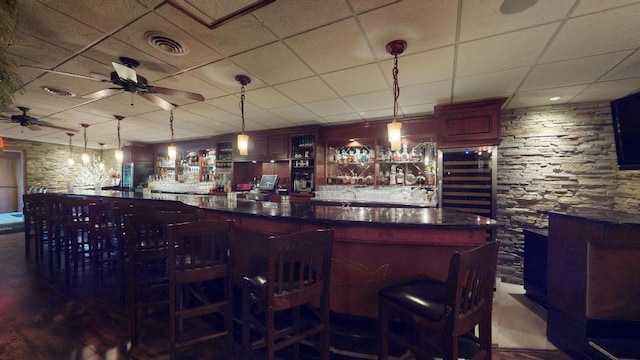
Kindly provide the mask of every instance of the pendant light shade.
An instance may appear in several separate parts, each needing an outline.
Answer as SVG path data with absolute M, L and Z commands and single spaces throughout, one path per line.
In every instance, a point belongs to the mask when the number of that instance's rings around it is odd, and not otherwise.
M 74 135 L 74 133 L 66 133 L 69 137 L 69 156 L 67 160 L 67 162 L 69 166 L 73 166 L 75 163 L 75 162 L 72 156 L 72 138 Z
M 81 157 L 84 164 L 88 164 L 90 160 L 90 156 L 87 151 L 87 128 L 90 126 L 87 124 L 80 124 L 83 128 L 84 149 L 84 150 Z
M 388 135 L 391 151 L 397 151 L 401 149 L 401 131 L 402 123 L 397 122 L 399 90 L 398 79 L 398 55 L 403 53 L 407 46 L 406 40 L 395 40 L 390 42 L 386 46 L 386 51 L 390 54 L 394 56 L 394 65 L 392 74 L 393 76 L 393 89 L 394 97 L 393 118 L 392 122 L 388 124 Z
M 123 162 L 123 158 L 124 156 L 123 151 L 121 147 L 121 143 L 120 130 L 121 126 L 120 123 L 124 118 L 123 116 L 115 115 L 114 116 L 117 121 L 117 133 L 118 147 L 115 151 L 115 158 L 118 164 L 120 164 Z
M 174 119 L 173 114 L 173 110 L 171 110 L 170 115 L 170 124 L 171 138 L 171 142 L 167 149 L 167 153 L 170 160 L 171 161 L 175 161 L 177 156 L 177 149 L 175 145 L 174 144 L 174 134 L 173 121 Z
M 245 85 L 249 84 L 251 80 L 249 76 L 243 75 L 236 75 L 236 81 L 241 84 L 241 95 L 240 106 L 242 122 L 242 132 L 237 137 L 237 148 L 240 156 L 248 156 L 248 150 L 249 136 L 245 132 L 244 102 L 245 100 Z

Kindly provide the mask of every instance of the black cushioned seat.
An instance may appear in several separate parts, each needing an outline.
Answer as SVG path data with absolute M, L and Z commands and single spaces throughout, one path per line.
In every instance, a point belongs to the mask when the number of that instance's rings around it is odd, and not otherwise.
M 380 296 L 392 301 L 397 304 L 402 306 L 425 318 L 435 322 L 441 319 L 444 313 L 445 308 L 446 284 L 439 280 L 427 277 L 421 277 L 403 284 L 382 289 L 379 293 Z

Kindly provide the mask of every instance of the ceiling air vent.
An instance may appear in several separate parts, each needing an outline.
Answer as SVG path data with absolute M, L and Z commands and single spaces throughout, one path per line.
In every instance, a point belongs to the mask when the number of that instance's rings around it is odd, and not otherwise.
M 177 40 L 171 39 L 168 35 L 158 32 L 145 32 L 145 38 L 146 42 L 154 48 L 159 50 L 167 54 L 177 56 L 181 56 L 186 55 L 189 51 L 187 47 L 182 45 Z

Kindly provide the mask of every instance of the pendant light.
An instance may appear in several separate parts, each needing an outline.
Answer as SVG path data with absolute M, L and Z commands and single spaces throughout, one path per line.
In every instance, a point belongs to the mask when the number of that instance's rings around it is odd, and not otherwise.
M 177 156 L 177 149 L 175 145 L 174 144 L 174 134 L 173 121 L 174 119 L 173 114 L 173 110 L 171 110 L 170 115 L 170 124 L 171 138 L 171 142 L 167 149 L 168 155 L 170 161 L 175 161 Z
M 73 166 L 75 163 L 75 162 L 72 156 L 72 138 L 74 135 L 74 133 L 69 133 L 65 133 L 69 136 L 69 156 L 67 160 L 69 166 Z
M 99 170 L 103 171 L 105 169 L 105 165 L 103 161 L 103 146 L 106 144 L 102 142 L 99 143 L 100 147 L 100 155 Z
M 4 147 L 4 141 L 2 137 L 0 135 L 0 152 Z
M 120 128 L 121 128 L 120 122 L 124 119 L 124 117 L 119 115 L 114 115 L 117 121 L 117 133 L 118 147 L 115 151 L 115 158 L 118 164 L 121 164 L 123 161 L 123 157 L 124 155 L 121 146 Z
M 390 54 L 394 56 L 393 79 L 394 109 L 393 107 L 393 119 L 391 123 L 387 124 L 388 130 L 388 136 L 390 143 L 390 147 L 392 151 L 397 151 L 401 149 L 401 131 L 402 123 L 397 122 L 398 104 L 399 93 L 400 93 L 398 82 L 398 55 L 403 53 L 407 46 L 406 40 L 395 40 L 390 42 L 386 46 L 386 51 Z
M 243 75 L 236 75 L 236 81 L 241 84 L 241 93 L 240 106 L 242 121 L 242 132 L 237 137 L 237 147 L 239 151 L 239 155 L 244 156 L 248 156 L 248 148 L 249 136 L 245 134 L 245 123 L 244 112 L 245 90 L 245 85 L 249 84 L 251 80 L 249 76 Z
M 84 150 L 81 157 L 84 164 L 88 164 L 90 160 L 90 157 L 87 151 L 87 128 L 90 126 L 87 124 L 80 124 L 83 128 L 84 149 Z

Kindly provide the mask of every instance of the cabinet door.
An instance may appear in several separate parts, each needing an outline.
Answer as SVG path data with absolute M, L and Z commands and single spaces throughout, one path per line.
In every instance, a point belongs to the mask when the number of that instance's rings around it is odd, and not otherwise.
M 434 107 L 435 113 L 439 123 L 438 145 L 441 147 L 495 145 L 500 144 L 500 135 L 499 131 L 500 121 L 500 114 L 501 106 L 507 98 L 501 98 L 489 100 L 456 104 L 438 105 Z
M 288 158 L 288 135 L 273 135 L 268 137 L 268 160 L 275 159 L 284 159 Z

